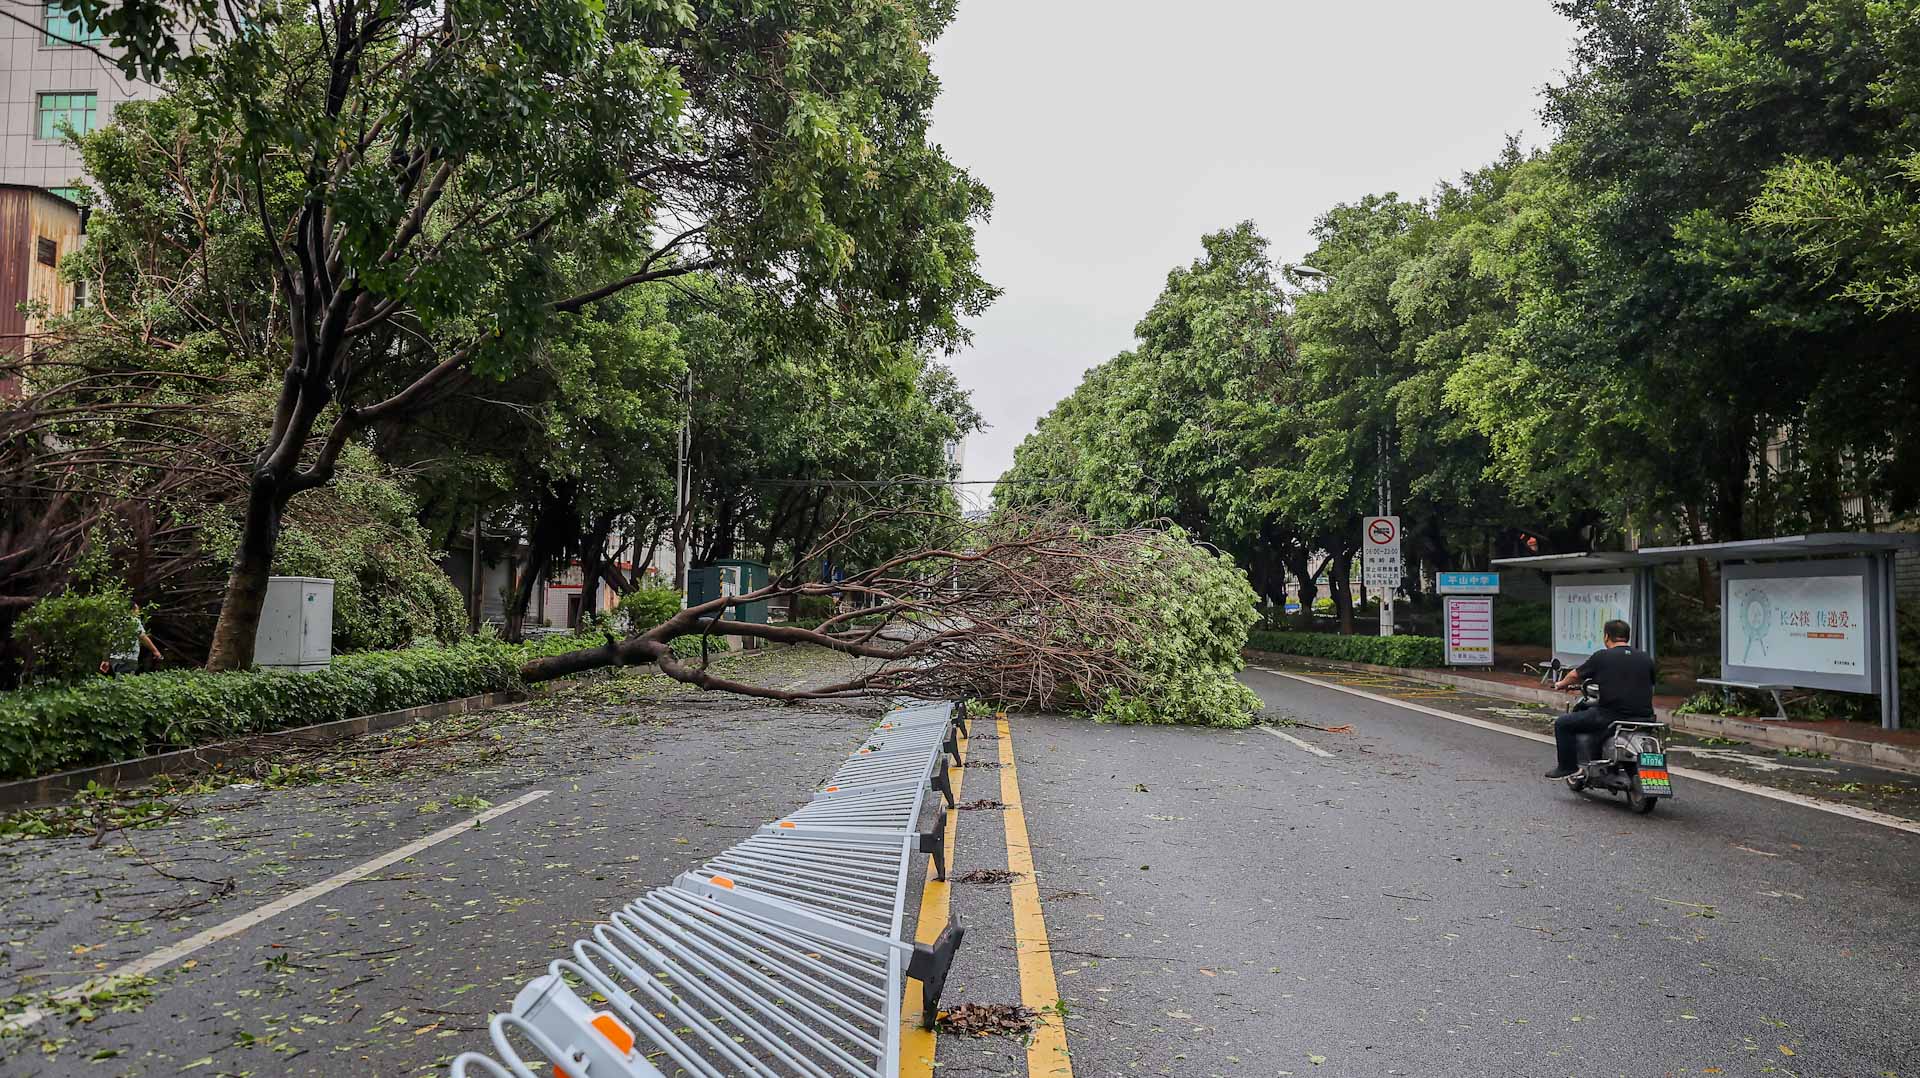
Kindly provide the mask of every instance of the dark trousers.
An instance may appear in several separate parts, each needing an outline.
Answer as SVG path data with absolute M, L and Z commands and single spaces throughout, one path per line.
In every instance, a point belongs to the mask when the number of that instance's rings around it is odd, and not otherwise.
M 1577 769 L 1583 761 L 1577 759 L 1577 739 L 1584 734 L 1604 734 L 1613 722 L 1622 721 L 1621 717 L 1606 709 L 1595 706 L 1561 715 L 1553 722 L 1557 750 L 1558 770 L 1568 771 Z

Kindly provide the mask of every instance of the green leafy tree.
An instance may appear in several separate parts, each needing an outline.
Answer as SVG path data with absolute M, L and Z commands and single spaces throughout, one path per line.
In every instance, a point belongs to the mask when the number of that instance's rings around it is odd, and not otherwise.
M 1655 503 L 1675 505 L 1668 519 L 1640 525 L 1725 539 L 1784 528 L 1847 526 L 1843 494 L 1895 485 L 1888 400 L 1907 400 L 1906 328 L 1875 319 L 1807 269 L 1790 236 L 1750 225 L 1750 214 L 1775 168 L 1796 157 L 1844 157 L 1872 144 L 1871 129 L 1888 118 L 1854 106 L 1866 103 L 1875 57 L 1863 44 L 1865 4 L 1840 4 L 1566 0 L 1559 6 L 1581 26 L 1568 79 L 1549 91 L 1547 114 L 1563 131 L 1554 157 L 1571 185 L 1571 272 L 1529 282 L 1551 293 L 1561 321 L 1582 339 L 1565 348 L 1565 331 L 1538 325 L 1533 352 L 1577 381 L 1596 365 L 1608 368 L 1596 381 L 1624 386 L 1625 419 L 1656 447 L 1641 457 Z M 1770 444 L 1783 440 L 1795 448 L 1787 461 L 1756 469 Z M 1741 70 L 1763 78 L 1742 83 Z
M 271 255 L 255 214 L 232 196 L 230 156 L 236 135 L 198 127 L 186 102 L 176 96 L 121 105 L 114 122 L 82 141 L 92 186 L 86 197 L 114 209 L 93 215 L 87 243 L 63 261 L 62 272 L 86 282 L 92 302 L 57 320 L 17 362 L 24 396 L 4 413 L 0 468 L 8 477 L 1 581 L 14 602 L 57 593 L 85 576 L 88 558 L 108 557 L 169 661 L 196 662 L 205 657 L 241 510 L 248 444 L 270 421 L 278 319 L 275 292 L 260 285 Z M 273 571 L 336 577 L 336 647 L 347 649 L 396 644 L 457 631 L 457 603 L 398 479 L 359 442 L 341 452 L 341 484 L 306 498 L 285 515 Z
M 1284 297 L 1273 280 L 1264 240 L 1249 222 L 1202 238 L 1203 257 L 1169 273 L 1166 286 L 1137 327 L 1138 347 L 1097 366 L 1015 451 L 1015 464 L 996 489 L 996 502 L 1014 506 L 1066 504 L 1100 521 L 1122 526 L 1166 518 L 1241 558 L 1262 594 L 1278 595 L 1285 551 L 1303 544 L 1274 508 L 1269 465 L 1288 449 L 1289 424 L 1297 406 Z
M 237 134 L 220 203 L 253 211 L 267 247 L 273 306 L 274 416 L 249 468 L 247 506 L 208 665 L 219 670 L 246 665 L 283 512 L 294 497 L 331 481 L 344 447 L 376 426 L 428 411 L 460 375 L 511 378 L 549 328 L 630 287 L 698 272 L 725 272 L 761 292 L 794 334 L 822 342 L 904 340 L 944 347 L 960 338 L 959 320 L 991 295 L 975 273 L 970 221 L 985 209 L 986 193 L 925 141 L 926 114 L 936 90 L 925 49 L 951 16 L 944 4 L 869 5 L 852 1 L 796 8 L 571 4 L 337 5 L 263 8 L 177 81 L 199 129 Z

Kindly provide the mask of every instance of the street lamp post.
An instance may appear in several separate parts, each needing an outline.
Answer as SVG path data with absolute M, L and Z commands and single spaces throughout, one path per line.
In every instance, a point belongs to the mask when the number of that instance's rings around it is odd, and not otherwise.
M 676 488 L 674 526 L 675 559 L 674 564 L 674 586 L 683 594 L 683 603 L 687 584 L 688 533 L 690 529 L 690 482 L 689 469 L 693 375 L 690 365 L 686 377 L 683 419 L 678 438 L 675 483 Z

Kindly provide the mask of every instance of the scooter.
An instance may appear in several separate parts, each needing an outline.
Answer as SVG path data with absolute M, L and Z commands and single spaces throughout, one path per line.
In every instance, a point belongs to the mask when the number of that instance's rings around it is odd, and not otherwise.
M 1658 734 L 1666 729 L 1666 723 L 1624 720 L 1611 723 L 1605 735 L 1590 733 L 1577 735 L 1576 758 L 1583 761 L 1580 769 L 1564 779 L 1575 793 L 1595 788 L 1625 794 L 1628 805 L 1638 815 L 1652 812 L 1661 799 L 1672 797 L 1674 793 L 1663 744 Z M 1580 686 L 1580 699 L 1573 706 L 1575 713 L 1597 706 L 1597 685 L 1588 680 Z

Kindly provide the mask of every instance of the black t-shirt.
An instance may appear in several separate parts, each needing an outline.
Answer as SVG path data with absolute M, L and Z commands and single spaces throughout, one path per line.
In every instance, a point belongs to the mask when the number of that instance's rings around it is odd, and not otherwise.
M 1624 717 L 1653 717 L 1652 690 L 1655 678 L 1654 662 L 1643 650 L 1630 646 L 1619 646 L 1596 651 L 1576 670 L 1581 679 L 1596 681 L 1598 688 L 1598 706 Z

